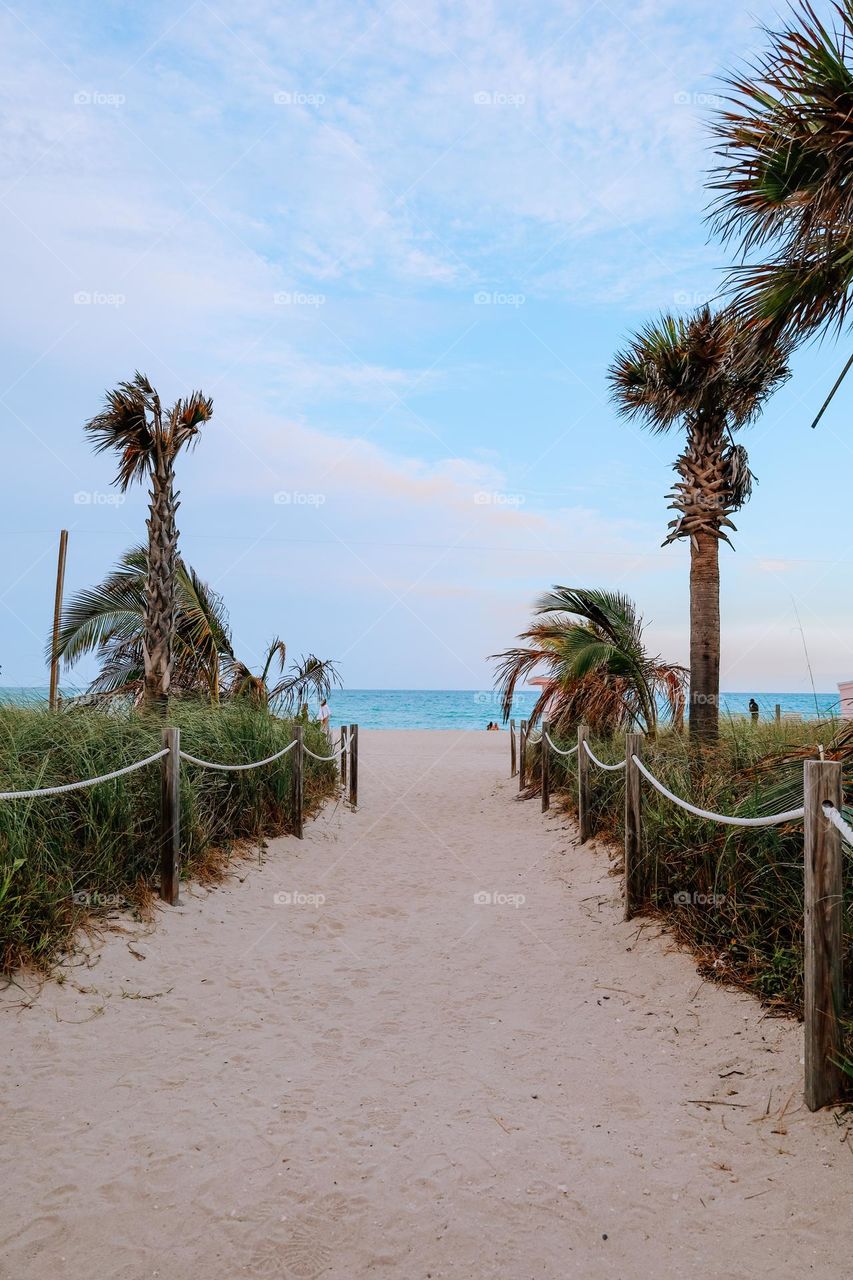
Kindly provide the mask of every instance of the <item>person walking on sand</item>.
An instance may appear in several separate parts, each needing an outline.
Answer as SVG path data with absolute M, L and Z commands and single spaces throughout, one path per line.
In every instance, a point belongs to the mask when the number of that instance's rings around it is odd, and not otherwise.
M 319 712 L 319 718 L 322 728 L 328 740 L 330 736 L 329 731 L 330 712 L 328 704 L 325 697 L 321 700 Z
M 754 697 L 751 697 L 749 701 L 749 711 L 751 716 L 752 722 L 757 724 L 759 719 L 759 706 Z

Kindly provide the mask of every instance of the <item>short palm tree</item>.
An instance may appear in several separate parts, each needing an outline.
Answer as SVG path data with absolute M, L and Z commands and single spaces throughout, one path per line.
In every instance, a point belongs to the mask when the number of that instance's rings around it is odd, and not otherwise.
M 845 0 L 830 4 L 831 24 L 820 20 L 809 2 L 792 3 L 784 30 L 767 30 L 768 50 L 753 64 L 725 79 L 729 102 L 714 123 L 719 159 L 709 182 L 715 195 L 710 218 L 717 233 L 738 247 L 743 260 L 729 278 L 735 303 L 758 335 L 785 332 L 796 339 L 834 322 L 841 327 L 847 314 L 853 282 L 853 2 Z
M 536 672 L 545 673 L 546 683 L 528 719 L 533 725 L 546 713 L 556 727 L 567 730 L 582 722 L 602 733 L 629 726 L 653 734 L 659 722 L 659 707 L 665 707 L 676 723 L 683 716 L 685 669 L 648 654 L 643 641 L 643 622 L 633 602 L 623 594 L 601 590 L 556 586 L 537 601 L 535 611 L 541 617 L 518 637 L 529 644 L 492 655 L 498 666 L 495 683 L 501 694 L 504 720 L 509 718 L 516 688 Z
M 144 638 L 148 568 L 146 548 L 140 546 L 125 553 L 116 567 L 97 586 L 83 590 L 69 600 L 62 612 L 58 651 L 68 667 L 90 652 L 99 655 L 101 670 L 90 686 L 89 693 L 109 695 L 119 694 L 141 700 L 144 692 L 145 671 Z M 214 704 L 220 700 L 224 673 L 235 662 L 226 605 L 179 556 L 176 561 L 176 609 L 170 687 L 174 690 L 204 695 Z
M 713 311 L 707 304 L 688 317 L 665 316 L 644 328 L 616 358 L 609 373 L 613 398 L 621 415 L 638 420 L 656 434 L 677 428 L 685 431 L 685 447 L 673 466 L 679 478 L 669 496 L 675 513 L 664 545 L 678 539 L 689 539 L 691 551 L 690 590 L 690 732 L 699 740 L 712 741 L 718 736 L 720 651 L 719 545 L 735 527 L 730 517 L 751 497 L 753 479 L 745 449 L 734 442 L 732 433 L 753 420 L 772 391 L 788 377 L 785 347 L 778 342 L 759 352 L 732 309 Z
M 147 564 L 143 639 L 144 681 L 143 702 L 150 708 L 166 709 L 169 694 L 176 615 L 176 577 L 178 532 L 176 524 L 177 494 L 174 488 L 174 463 L 181 449 L 193 444 L 201 425 L 212 418 L 212 401 L 196 391 L 164 412 L 158 394 L 147 378 L 138 372 L 130 382 L 124 382 L 107 394 L 105 408 L 85 426 L 98 452 L 115 449 L 121 457 L 115 483 L 123 492 L 136 480 L 150 483 Z
M 286 647 L 283 641 L 276 637 L 269 644 L 260 673 L 255 675 L 245 663 L 236 661 L 231 664 L 228 696 L 232 698 L 245 698 L 254 705 L 291 714 L 300 709 L 312 694 L 320 699 L 327 699 L 333 686 L 341 684 L 335 663 L 330 660 L 321 660 L 313 655 L 303 657 L 286 671 Z M 273 682 L 275 672 L 279 677 Z

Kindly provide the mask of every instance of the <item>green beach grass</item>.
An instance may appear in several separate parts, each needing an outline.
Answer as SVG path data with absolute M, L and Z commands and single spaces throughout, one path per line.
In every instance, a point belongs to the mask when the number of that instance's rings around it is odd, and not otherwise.
M 757 994 L 771 1008 L 801 1016 L 803 1000 L 803 822 L 768 828 L 738 829 L 699 819 L 676 807 L 643 781 L 643 839 L 647 892 L 642 913 L 661 917 L 670 931 L 697 954 L 700 974 L 709 979 L 731 983 Z M 849 727 L 838 721 L 752 724 L 747 718 L 722 721 L 720 744 L 705 756 L 701 771 L 691 760 L 687 738 L 670 730 L 644 742 L 643 762 L 671 791 L 708 810 L 747 817 L 788 810 L 803 803 L 803 757 L 815 758 L 822 744 L 828 757 L 845 760 L 845 783 L 853 781 Z M 624 838 L 623 774 L 603 772 L 590 763 L 591 806 L 595 835 L 613 845 L 614 871 L 621 871 L 620 847 Z M 845 1009 L 853 1012 L 853 851 L 844 843 Z M 552 783 L 571 812 L 577 808 L 577 758 L 551 757 Z M 624 738 L 589 740 L 598 758 L 611 763 L 624 757 Z M 573 743 L 554 737 L 565 748 Z
M 23 964 L 47 969 L 72 943 L 78 928 L 91 926 L 113 908 L 125 905 L 139 912 L 149 911 L 158 876 L 159 767 L 157 763 L 122 778 L 80 791 L 29 800 L 0 801 L 0 970 L 8 974 Z M 144 715 L 72 707 L 58 714 L 46 709 L 0 706 L 0 791 L 26 790 L 94 777 L 132 763 L 160 749 L 160 721 Z M 189 877 L 211 878 L 220 875 L 238 844 L 292 831 L 291 754 L 271 765 L 245 772 L 212 772 L 184 763 L 181 772 L 182 872 Z M 170 706 L 169 723 L 180 727 L 182 748 L 202 758 L 225 763 L 241 763 L 265 758 L 285 746 L 293 737 L 293 723 L 237 704 L 213 707 L 175 700 Z M 308 815 L 335 789 L 336 762 L 318 762 L 305 755 L 305 810 Z M 329 751 L 319 724 L 305 724 L 305 744 L 320 755 Z

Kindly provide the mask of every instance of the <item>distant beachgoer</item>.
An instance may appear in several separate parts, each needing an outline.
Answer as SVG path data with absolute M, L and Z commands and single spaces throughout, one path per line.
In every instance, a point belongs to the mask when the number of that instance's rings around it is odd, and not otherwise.
M 495 722 L 490 722 L 487 726 L 487 731 L 498 731 L 500 726 Z
M 325 698 L 323 698 L 320 705 L 319 714 L 319 719 L 322 727 L 327 737 L 329 736 L 329 725 L 330 713 L 328 704 Z
M 753 723 L 757 723 L 759 719 L 759 715 L 760 709 L 758 704 L 754 697 L 751 697 L 749 703 L 749 710 Z

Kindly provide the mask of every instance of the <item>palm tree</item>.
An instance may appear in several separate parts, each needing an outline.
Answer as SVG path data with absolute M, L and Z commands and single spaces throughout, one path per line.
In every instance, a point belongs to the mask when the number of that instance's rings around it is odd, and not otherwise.
M 510 717 L 515 689 L 536 671 L 545 670 L 547 682 L 528 719 L 534 725 L 547 711 L 552 724 L 566 730 L 583 721 L 599 732 L 612 732 L 629 725 L 654 734 L 659 720 L 659 704 L 665 705 L 675 723 L 683 716 L 685 669 L 648 655 L 643 642 L 643 622 L 631 600 L 623 594 L 601 590 L 556 586 L 537 601 L 534 611 L 547 619 L 535 622 L 518 638 L 530 643 L 492 656 L 498 664 L 495 683 L 501 694 L 504 721 Z
M 311 693 L 320 699 L 327 699 L 334 685 L 340 685 L 341 681 L 334 662 L 330 660 L 320 660 L 312 654 L 302 658 L 286 672 L 286 645 L 277 637 L 270 642 L 260 674 L 254 674 L 247 665 L 239 661 L 232 662 L 228 692 L 229 698 L 247 698 L 253 705 L 283 711 L 288 715 L 299 709 Z M 271 677 L 277 669 L 279 679 L 271 684 Z
M 715 194 L 710 217 L 714 230 L 738 248 L 743 260 L 728 281 L 736 304 L 758 337 L 784 332 L 798 339 L 832 322 L 841 328 L 848 312 L 853 271 L 853 4 L 848 0 L 832 4 L 833 26 L 820 21 L 809 2 L 793 3 L 785 30 L 766 32 L 770 47 L 755 63 L 725 79 L 729 103 L 713 124 L 720 158 L 709 183 Z
M 145 662 L 144 643 L 148 565 L 146 549 L 140 546 L 125 553 L 116 568 L 97 586 L 83 590 L 67 602 L 62 614 L 58 651 L 69 668 L 86 653 L 98 653 L 102 668 L 88 691 L 94 694 L 132 696 L 138 701 L 144 693 Z M 223 673 L 235 662 L 227 612 L 224 603 L 179 556 L 176 561 L 176 608 L 171 681 L 172 690 L 204 694 L 213 704 L 220 701 Z
M 628 419 L 638 419 L 654 433 L 665 433 L 678 426 L 686 432 L 685 446 L 673 467 L 679 477 L 669 496 L 675 513 L 664 545 L 681 538 L 690 540 L 690 732 L 700 741 L 714 741 L 718 735 L 720 648 L 719 545 L 735 527 L 730 517 L 751 497 L 753 479 L 745 449 L 734 442 L 732 433 L 754 419 L 770 394 L 788 377 L 785 345 L 777 342 L 759 352 L 731 309 L 714 311 L 706 304 L 689 317 L 664 316 L 645 327 L 615 359 L 609 374 L 613 397 L 620 413 Z
M 95 442 L 96 452 L 117 449 L 121 459 L 114 483 L 124 492 L 134 480 L 150 482 L 147 567 L 142 648 L 144 667 L 143 701 L 147 706 L 165 711 L 169 694 L 176 615 L 176 572 L 178 532 L 176 526 L 177 494 L 174 489 L 174 463 L 182 447 L 192 445 L 201 425 L 212 418 L 212 400 L 195 391 L 186 399 L 180 399 L 164 413 L 158 394 L 145 376 L 137 372 L 131 382 L 124 382 L 107 394 L 105 408 L 88 422 L 85 429 Z

